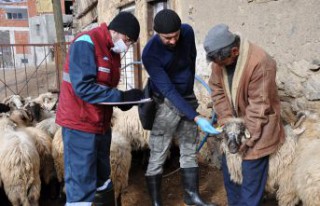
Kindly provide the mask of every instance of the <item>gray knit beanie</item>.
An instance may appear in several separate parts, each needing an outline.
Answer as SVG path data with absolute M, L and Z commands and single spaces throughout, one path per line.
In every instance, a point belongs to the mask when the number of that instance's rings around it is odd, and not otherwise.
M 166 34 L 176 32 L 180 29 L 181 25 L 181 20 L 177 13 L 175 11 L 168 9 L 164 9 L 159 12 L 156 15 L 154 19 L 154 29 L 157 33 L 161 33 Z
M 229 27 L 227 25 L 223 24 L 219 24 L 215 26 L 207 33 L 207 34 L 204 41 L 204 48 L 207 54 L 211 52 L 216 51 L 225 47 L 233 43 L 235 39 L 235 35 L 229 31 Z
M 116 16 L 115 16 L 108 26 L 108 28 L 120 33 L 126 35 L 131 39 L 135 41 L 138 39 L 140 31 L 140 26 L 138 21 L 134 15 L 128 12 L 121 12 Z

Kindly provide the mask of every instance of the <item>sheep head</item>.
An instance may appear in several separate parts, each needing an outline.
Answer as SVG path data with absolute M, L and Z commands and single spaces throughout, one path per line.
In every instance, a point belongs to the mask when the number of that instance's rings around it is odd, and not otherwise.
M 12 109 L 10 110 L 18 109 L 22 108 L 25 102 L 24 98 L 19 95 L 12 95 L 8 97 L 3 100 L 3 103 L 7 105 Z
M 25 106 L 24 104 L 24 109 L 30 113 L 33 118 L 36 122 L 39 122 L 41 118 L 41 111 L 42 109 L 40 104 L 36 102 L 30 101 L 32 102 L 28 102 Z
M 223 137 L 226 145 L 230 153 L 234 154 L 238 152 L 241 145 L 246 139 L 250 137 L 250 135 L 248 131 L 245 126 L 244 120 L 240 118 L 230 118 L 226 123 L 223 128 Z
M 293 132 L 297 135 L 306 137 L 311 138 L 318 138 L 320 131 L 320 118 L 319 114 L 313 111 L 309 111 L 305 110 L 306 111 L 299 111 L 297 114 L 297 120 L 294 125 L 293 128 L 294 128 Z
M 49 111 L 54 110 L 56 106 L 58 99 L 56 95 L 51 93 L 52 92 L 49 92 L 41 94 L 40 95 L 32 101 L 39 103 L 41 106 L 43 108 Z
M 31 114 L 31 113 L 26 110 L 22 109 L 18 109 L 13 111 L 12 111 L 9 117 L 11 120 L 19 126 L 21 127 L 30 126 L 32 125 L 33 118 Z

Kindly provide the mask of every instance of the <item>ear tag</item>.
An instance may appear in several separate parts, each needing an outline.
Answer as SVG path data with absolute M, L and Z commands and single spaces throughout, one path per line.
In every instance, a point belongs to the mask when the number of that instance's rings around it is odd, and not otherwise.
M 215 128 L 217 129 L 216 130 L 221 133 L 223 130 L 223 128 L 219 126 Z
M 246 139 L 250 139 L 251 137 L 250 133 L 246 128 L 245 133 L 245 137 Z

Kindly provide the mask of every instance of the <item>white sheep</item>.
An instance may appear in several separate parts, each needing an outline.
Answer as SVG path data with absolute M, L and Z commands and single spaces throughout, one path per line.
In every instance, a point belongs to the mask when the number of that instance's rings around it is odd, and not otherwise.
M 22 131 L 16 131 L 16 125 L 7 117 L 3 115 L 0 119 L 0 129 L 2 132 L 0 136 L 0 170 L 1 180 L 6 194 L 13 206 L 21 206 L 19 205 L 27 206 L 37 206 L 40 195 L 40 189 L 41 185 L 39 173 L 40 167 L 40 159 L 33 140 L 28 134 Z
M 123 190 L 124 189 L 128 186 L 129 172 L 131 165 L 131 161 L 132 157 L 131 152 L 131 147 L 130 143 L 126 138 L 126 137 L 119 133 L 115 131 L 113 132 L 112 133 L 112 137 L 110 153 L 111 176 L 111 178 L 114 186 L 115 196 L 117 198 L 118 198 Z
M 286 127 L 285 125 L 286 138 L 284 144 L 279 147 L 276 152 L 269 156 L 269 163 L 268 178 L 266 186 L 266 191 L 272 193 L 276 193 L 279 205 L 294 205 L 300 200 L 295 193 L 294 188 L 292 184 L 293 168 L 293 161 L 295 156 L 298 138 L 298 136 L 288 124 Z M 224 140 L 221 145 L 222 150 L 225 154 L 230 175 L 232 181 L 241 185 L 242 181 L 241 163 L 242 161 L 241 155 L 237 153 L 239 148 L 239 147 L 246 137 L 245 138 L 244 124 L 243 120 L 233 119 L 228 122 L 224 127 L 224 133 L 225 135 Z M 236 134 L 236 139 L 233 140 L 229 139 L 228 133 Z
M 295 161 L 294 162 L 294 172 L 293 176 L 292 181 L 295 187 L 294 188 L 298 196 L 302 201 L 304 206 L 320 206 L 320 173 L 319 175 L 320 167 L 320 160 L 319 153 L 320 143 L 320 139 L 303 139 L 299 141 L 299 146 Z
M 7 105 L 12 109 L 10 110 L 18 109 L 22 108 L 25 102 L 24 98 L 19 95 L 12 95 L 7 97 L 1 102 Z
M 56 117 L 55 115 L 51 117 L 43 120 L 38 123 L 37 123 L 35 127 L 45 132 L 52 138 L 53 138 L 55 134 L 60 127 L 59 125 L 55 123 L 55 119 Z
M 132 150 L 135 151 L 148 148 L 148 141 L 150 133 L 150 131 L 146 130 L 144 130 L 139 119 L 138 112 L 138 108 L 134 106 L 134 107 L 129 110 L 124 112 L 117 108 L 114 108 L 114 110 L 112 118 L 112 130 L 126 137 L 127 141 L 129 141 L 132 146 Z
M 320 204 L 320 160 L 319 152 L 320 144 L 320 118 L 318 114 L 313 112 L 307 111 L 303 111 L 298 114 L 302 120 L 297 126 L 303 131 L 299 138 L 296 157 L 293 163 L 293 167 L 294 171 L 292 181 L 295 187 L 294 186 L 295 191 L 302 202 L 306 206 L 319 206 Z
M 48 93 L 43 93 L 41 94 L 37 97 L 31 100 L 32 101 L 40 104 L 42 108 L 43 108 L 48 111 L 53 111 L 56 106 L 58 99 L 57 95 L 54 94 L 50 92 L 46 92 Z
M 56 132 L 53 138 L 52 143 L 52 156 L 54 161 L 55 171 L 56 169 L 57 178 L 59 183 L 62 184 L 64 180 L 64 161 L 63 156 L 64 152 L 62 136 L 62 128 L 60 127 Z
M 285 143 L 273 154 L 269 158 L 269 167 L 267 184 L 265 190 L 270 193 L 276 193 L 279 205 L 288 206 L 294 206 L 301 200 L 304 205 L 320 205 L 320 177 L 319 173 L 320 165 L 320 157 L 318 153 L 320 145 L 320 137 L 318 132 L 319 128 L 319 116 L 309 113 L 309 115 L 301 115 L 299 119 L 299 125 L 296 124 L 295 127 L 302 126 L 294 129 L 289 125 L 285 125 L 286 138 Z M 239 127 L 235 127 L 231 128 L 230 125 L 234 124 L 239 125 L 242 121 L 236 120 L 234 121 L 230 121 L 224 128 L 225 138 L 222 144 L 222 148 L 226 155 L 228 166 L 232 181 L 240 184 L 242 182 L 241 163 L 242 159 L 236 150 L 232 149 L 234 154 L 230 154 L 230 140 L 228 135 L 228 131 L 237 132 L 239 133 Z M 243 140 L 243 136 L 239 135 L 236 137 Z M 240 145 L 238 140 L 237 147 Z
M 31 114 L 26 111 L 27 110 L 20 109 L 18 110 L 14 110 L 10 115 L 10 119 L 17 124 L 18 128 L 22 131 L 28 133 L 30 137 L 34 140 L 37 151 L 40 156 L 40 172 L 41 176 L 46 184 L 50 184 L 49 183 L 52 177 L 54 170 L 54 168 L 53 161 L 51 153 L 52 147 L 52 138 L 47 134 L 43 131 L 39 129 L 34 127 L 30 127 L 32 120 Z

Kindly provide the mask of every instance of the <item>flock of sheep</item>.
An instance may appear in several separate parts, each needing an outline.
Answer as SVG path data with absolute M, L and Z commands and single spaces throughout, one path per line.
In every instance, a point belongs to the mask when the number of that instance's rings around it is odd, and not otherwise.
M 4 190 L 9 200 L 13 206 L 17 206 L 21 205 L 26 206 L 30 205 L 34 206 L 39 204 L 41 185 L 48 185 L 53 178 L 57 179 L 61 186 L 60 191 L 63 192 L 64 169 L 63 156 L 63 144 L 61 131 L 61 127 L 55 123 L 55 108 L 58 100 L 55 94 L 49 93 L 44 93 L 33 99 L 29 98 L 25 99 L 18 95 L 13 95 L 5 99 L 0 105 L 0 129 L 2 132 L 0 135 L 0 185 Z M 129 171 L 131 164 L 131 151 L 147 148 L 147 144 L 148 132 L 143 130 L 138 119 L 137 108 L 135 107 L 129 111 L 123 112 L 115 107 L 112 120 L 113 130 L 111 148 L 111 178 L 114 183 L 116 197 L 120 196 L 121 192 L 128 184 Z
M 0 147 L 0 184 L 13 206 L 39 205 L 41 185 L 47 185 L 54 177 L 58 180 L 63 191 L 64 166 L 63 161 L 63 146 L 61 128 L 55 122 L 55 109 L 58 99 L 56 95 L 49 93 L 44 93 L 33 99 L 29 98 L 25 99 L 17 95 L 13 95 L 5 99 L 0 105 Z M 285 125 L 286 133 L 286 141 L 270 159 L 269 176 L 266 191 L 276 195 L 279 205 L 290 206 L 297 205 L 301 200 L 304 205 L 311 206 L 320 205 L 320 157 L 318 153 L 320 146 L 319 115 L 309 112 L 300 113 L 297 123 Z M 111 155 L 110 159 L 111 165 L 111 178 L 114 184 L 116 198 L 120 197 L 121 193 L 128 185 L 129 172 L 131 164 L 131 151 L 146 149 L 148 144 L 149 131 L 143 130 L 138 117 L 137 106 L 124 113 L 115 107 L 112 119 L 112 129 Z M 229 137 L 225 135 L 221 145 L 222 150 L 227 153 L 227 160 L 232 180 L 238 183 L 242 182 L 241 167 L 241 159 L 239 154 L 231 154 L 225 142 Z M 243 124 L 242 120 L 232 119 L 229 122 L 239 126 L 233 127 L 224 126 L 224 135 L 232 128 L 239 133 L 239 138 L 244 137 L 244 132 L 239 125 Z

